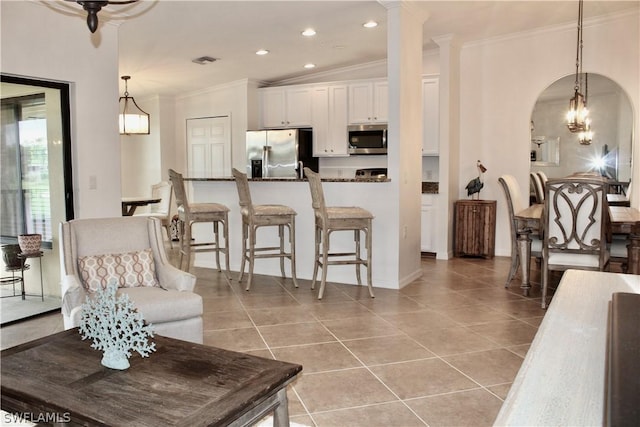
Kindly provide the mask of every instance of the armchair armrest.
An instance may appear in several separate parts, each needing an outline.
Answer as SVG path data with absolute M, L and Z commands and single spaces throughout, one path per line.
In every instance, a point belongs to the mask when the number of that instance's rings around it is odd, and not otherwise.
M 61 308 L 62 314 L 66 317 L 71 317 L 74 309 L 79 308 L 85 301 L 87 294 L 79 279 L 76 275 L 65 275 L 62 279 L 62 304 Z
M 160 286 L 164 289 L 172 289 L 180 291 L 187 291 L 192 292 L 195 286 L 196 276 L 184 271 L 183 271 L 168 263 L 164 264 L 157 263 L 156 266 L 156 272 Z

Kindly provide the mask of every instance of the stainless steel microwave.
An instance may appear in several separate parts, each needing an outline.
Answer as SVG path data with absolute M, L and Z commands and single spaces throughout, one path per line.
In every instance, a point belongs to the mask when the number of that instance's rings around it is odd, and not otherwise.
M 387 154 L 387 124 L 362 124 L 360 125 L 348 125 L 349 154 Z

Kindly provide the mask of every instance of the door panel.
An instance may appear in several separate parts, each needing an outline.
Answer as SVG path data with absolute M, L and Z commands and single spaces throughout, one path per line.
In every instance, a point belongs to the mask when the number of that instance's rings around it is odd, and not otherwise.
M 187 176 L 197 178 L 225 177 L 231 175 L 231 127 L 229 115 L 219 117 L 187 119 Z

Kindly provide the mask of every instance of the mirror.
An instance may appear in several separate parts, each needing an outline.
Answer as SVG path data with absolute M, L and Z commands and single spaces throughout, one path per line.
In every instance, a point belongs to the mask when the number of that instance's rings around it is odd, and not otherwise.
M 559 166 L 560 137 L 556 137 L 540 135 L 531 136 L 531 158 L 532 166 Z
M 633 122 L 631 103 L 628 96 L 618 84 L 605 76 L 587 73 L 588 93 L 587 105 L 593 133 L 591 145 L 581 145 L 578 141 L 578 135 L 569 131 L 565 123 L 565 118 L 574 89 L 575 75 L 570 75 L 559 79 L 544 90 L 536 102 L 531 117 L 531 171 L 543 171 L 549 178 L 557 178 L 566 176 L 576 172 L 597 172 L 615 181 L 628 182 L 631 177 Z

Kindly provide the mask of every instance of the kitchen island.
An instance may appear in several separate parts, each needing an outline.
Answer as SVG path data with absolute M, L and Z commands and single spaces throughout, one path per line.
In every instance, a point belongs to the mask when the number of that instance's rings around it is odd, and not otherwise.
M 327 206 L 358 206 L 368 210 L 374 214 L 372 236 L 373 240 L 372 269 L 374 287 L 398 289 L 400 285 L 398 277 L 398 214 L 393 209 L 393 203 L 384 202 L 396 197 L 391 180 L 374 178 L 366 179 L 323 178 L 323 189 Z M 306 179 L 288 178 L 249 178 L 253 204 L 280 204 L 289 206 L 296 210 L 296 266 L 298 279 L 310 280 L 312 276 L 314 255 L 314 217 L 309 186 Z M 232 177 L 215 178 L 184 178 L 193 203 L 222 203 L 229 207 L 230 268 L 235 272 L 239 271 L 241 256 L 241 219 L 236 184 Z M 332 266 L 328 270 L 328 282 L 356 284 L 354 266 Z M 344 253 L 353 249 L 353 233 L 341 232 L 332 234 L 332 250 Z M 279 263 L 275 260 L 265 259 L 256 261 L 254 273 L 280 276 Z M 258 240 L 266 245 L 277 245 L 277 231 L 269 228 L 259 229 Z M 194 263 L 197 267 L 215 268 L 214 257 L 206 253 L 196 255 Z M 204 241 L 204 236 L 211 231 L 207 224 L 194 224 L 194 235 L 197 240 Z M 422 273 L 418 271 L 402 281 L 412 281 Z M 238 275 L 234 272 L 231 277 L 236 280 Z M 285 262 L 288 277 L 290 272 Z

